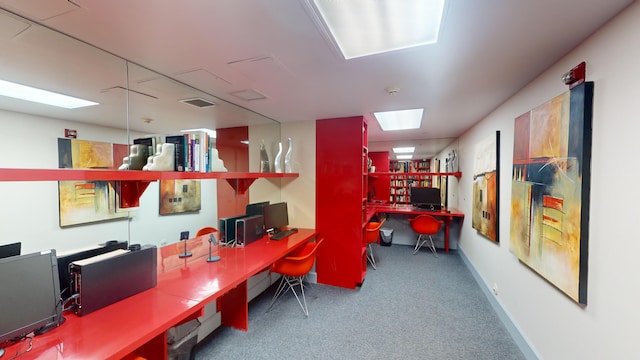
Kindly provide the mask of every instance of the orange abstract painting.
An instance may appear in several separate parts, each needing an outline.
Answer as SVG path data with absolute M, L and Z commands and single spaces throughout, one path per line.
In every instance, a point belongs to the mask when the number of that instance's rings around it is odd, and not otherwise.
M 515 120 L 512 183 L 510 238 L 510 250 L 525 264 L 538 273 L 576 302 L 586 305 L 587 295 L 588 233 L 590 176 L 591 133 L 593 88 L 593 82 L 586 82 L 520 116 Z

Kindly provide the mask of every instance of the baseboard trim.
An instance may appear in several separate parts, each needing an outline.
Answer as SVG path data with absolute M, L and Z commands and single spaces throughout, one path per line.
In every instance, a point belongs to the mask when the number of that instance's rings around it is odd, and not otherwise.
M 539 360 L 540 358 L 536 352 L 531 346 L 529 342 L 522 333 L 517 325 L 513 322 L 511 317 L 502 305 L 500 301 L 493 293 L 489 286 L 479 273 L 476 270 L 461 248 L 458 248 L 457 252 L 462 259 L 465 265 L 469 270 L 483 292 L 496 313 L 505 326 L 517 345 L 528 360 Z

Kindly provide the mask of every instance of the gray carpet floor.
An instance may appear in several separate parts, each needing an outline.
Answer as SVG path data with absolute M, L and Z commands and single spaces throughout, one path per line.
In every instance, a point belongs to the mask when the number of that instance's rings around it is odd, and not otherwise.
M 374 246 L 378 270 L 369 267 L 362 287 L 351 290 L 316 284 L 306 292 L 310 316 L 305 317 L 293 294 L 287 293 L 275 305 L 271 311 L 267 312 L 276 284 L 249 303 L 249 332 L 221 327 L 195 347 L 195 359 L 475 359 L 525 359 L 456 251 L 440 252 L 437 259 L 428 249 L 423 248 L 418 254 L 413 255 L 411 246 L 393 245 L 389 247 Z

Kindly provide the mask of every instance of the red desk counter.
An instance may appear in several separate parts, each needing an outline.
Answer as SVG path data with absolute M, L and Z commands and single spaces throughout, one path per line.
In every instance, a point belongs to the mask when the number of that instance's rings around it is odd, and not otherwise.
M 431 215 L 444 221 L 445 231 L 445 251 L 449 252 L 449 243 L 450 223 L 455 218 L 464 218 L 464 214 L 460 210 L 446 206 L 439 211 L 430 211 L 417 208 L 411 205 L 399 205 L 383 204 L 369 203 L 367 206 L 367 220 L 371 219 L 374 215 L 381 213 L 406 214 L 409 215 L 420 215 L 424 214 Z
M 17 353 L 22 353 L 17 359 L 120 359 L 133 354 L 149 359 L 166 359 L 168 350 L 167 341 L 167 329 L 202 315 L 203 308 L 209 302 L 220 298 L 223 324 L 246 330 L 248 324 L 247 279 L 265 269 L 294 249 L 317 236 L 317 231 L 310 229 L 300 229 L 299 232 L 279 241 L 274 241 L 264 238 L 241 248 L 213 247 L 213 254 L 221 256 L 221 261 L 210 263 L 205 262 L 209 255 L 209 245 L 207 236 L 187 240 L 187 249 L 193 253 L 191 258 L 179 259 L 177 255 L 184 250 L 184 243 L 172 244 L 158 249 L 158 282 L 157 286 L 81 317 L 65 312 L 66 323 L 47 333 L 33 338 L 31 351 L 24 353 L 29 346 L 29 338 L 6 348 L 5 358 L 10 359 Z

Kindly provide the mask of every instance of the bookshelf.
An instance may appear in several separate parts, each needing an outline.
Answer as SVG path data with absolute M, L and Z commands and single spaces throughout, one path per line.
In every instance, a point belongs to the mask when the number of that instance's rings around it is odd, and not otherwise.
M 363 283 L 366 273 L 366 246 L 363 235 L 364 226 L 367 220 L 366 207 L 368 188 L 368 149 L 367 145 L 368 125 L 366 119 L 362 116 L 343 118 L 316 120 L 316 228 L 324 239 L 323 245 L 318 248 L 316 267 L 318 283 L 353 289 Z
M 410 160 L 406 161 L 396 160 L 389 161 L 389 170 L 392 174 L 390 177 L 390 194 L 389 201 L 393 204 L 409 204 L 409 192 L 411 187 L 432 187 L 432 176 L 430 172 L 430 159 L 421 159 L 419 160 Z

